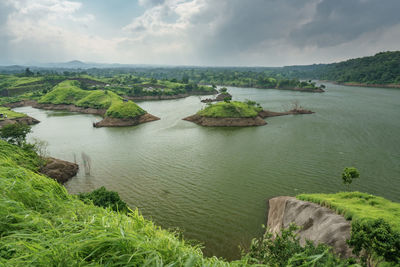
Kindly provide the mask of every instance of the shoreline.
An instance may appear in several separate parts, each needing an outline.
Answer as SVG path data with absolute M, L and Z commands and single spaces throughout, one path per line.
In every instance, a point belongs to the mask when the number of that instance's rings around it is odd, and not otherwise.
M 265 89 L 270 89 L 279 90 L 294 91 L 299 92 L 318 93 L 322 93 L 326 91 L 321 88 L 311 89 L 305 88 L 291 87 L 283 88 L 267 87 L 255 86 L 257 85 L 249 86 L 245 86 L 227 85 L 219 85 L 217 86 L 222 86 L 240 88 L 246 88 Z M 200 84 L 203 85 L 205 84 Z
M 211 92 L 199 91 L 194 91 L 189 93 L 185 93 L 173 95 L 166 95 L 146 96 L 122 96 L 125 98 L 129 100 L 138 101 L 142 101 L 169 100 L 185 98 L 191 96 L 197 96 L 214 95 L 218 93 L 218 92 L 219 91 L 215 90 Z

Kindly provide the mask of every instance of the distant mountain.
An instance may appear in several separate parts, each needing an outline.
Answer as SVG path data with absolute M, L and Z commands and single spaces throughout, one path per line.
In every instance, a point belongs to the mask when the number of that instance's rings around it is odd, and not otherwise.
M 341 83 L 352 83 L 375 84 L 400 84 L 400 51 L 395 51 L 391 52 L 381 52 L 371 56 L 352 59 L 346 61 L 323 65 L 293 66 L 284 67 L 282 70 L 288 76 L 300 78 L 308 78 L 335 81 Z

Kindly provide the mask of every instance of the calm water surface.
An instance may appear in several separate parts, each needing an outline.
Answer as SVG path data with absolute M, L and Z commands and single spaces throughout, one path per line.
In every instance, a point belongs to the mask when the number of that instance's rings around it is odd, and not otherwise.
M 360 170 L 361 178 L 352 185 L 352 189 L 379 195 L 400 202 L 400 90 L 340 86 L 328 84 L 326 93 L 318 94 L 273 90 L 228 88 L 236 100 L 252 99 L 260 103 L 264 108 L 275 111 L 282 111 L 289 108 L 293 100 L 298 100 L 301 105 L 316 112 L 312 115 L 288 116 L 269 118 L 267 126 L 246 128 L 205 128 L 180 119 L 194 113 L 203 106 L 195 96 L 177 100 L 145 102 L 138 103 L 150 113 L 159 116 L 162 120 L 125 128 L 92 128 L 92 122 L 101 118 L 90 115 L 40 110 L 26 107 L 16 109 L 40 120 L 40 124 L 34 126 L 30 138 L 35 137 L 49 142 L 49 151 L 51 156 L 80 163 L 82 151 L 91 157 L 92 167 L 91 175 L 85 175 L 82 166 L 79 174 L 65 185 L 69 192 L 74 193 L 90 191 L 102 186 L 120 193 L 121 197 L 132 207 L 137 207 L 145 217 L 166 228 L 180 228 L 186 238 L 198 240 L 204 244 L 206 255 L 215 255 L 231 259 L 239 257 L 239 246 L 246 247 L 252 238 L 262 234 L 261 225 L 266 222 L 267 200 L 273 196 L 318 192 L 328 193 L 343 190 L 340 177 L 342 169 L 347 166 L 355 166 Z

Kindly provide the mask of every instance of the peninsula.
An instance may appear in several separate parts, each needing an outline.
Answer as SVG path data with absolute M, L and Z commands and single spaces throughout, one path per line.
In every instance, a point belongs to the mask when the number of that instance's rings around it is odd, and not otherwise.
M 198 112 L 194 115 L 185 118 L 182 120 L 190 121 L 202 126 L 231 127 L 261 126 L 267 124 L 263 118 L 286 115 L 311 114 L 315 112 L 301 108 L 298 106 L 287 112 L 275 112 L 264 110 L 260 105 L 253 101 L 240 102 L 238 101 L 228 101 L 221 102 L 214 104 L 209 104 L 203 109 Z

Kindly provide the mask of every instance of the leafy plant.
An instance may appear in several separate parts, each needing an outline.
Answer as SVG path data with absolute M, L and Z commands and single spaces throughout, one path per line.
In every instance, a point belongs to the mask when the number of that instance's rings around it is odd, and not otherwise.
M 360 174 L 358 170 L 354 167 L 346 167 L 343 171 L 342 176 L 343 184 L 347 186 L 349 190 L 350 187 L 351 182 L 352 183 L 354 179 L 359 178 Z
M 78 196 L 82 201 L 87 202 L 91 201 L 94 205 L 105 208 L 110 208 L 115 211 L 118 211 L 123 213 L 127 213 L 129 209 L 128 208 L 127 204 L 122 200 L 120 198 L 119 194 L 116 192 L 107 190 L 104 186 L 101 187 L 89 193 L 80 193 Z
M 352 223 L 351 237 L 348 243 L 353 249 L 353 251 L 357 256 L 361 256 L 362 261 L 368 266 L 377 266 L 382 261 L 389 262 L 395 264 L 400 264 L 400 232 L 394 231 L 388 223 L 382 219 L 377 219 L 375 220 L 354 220 Z

